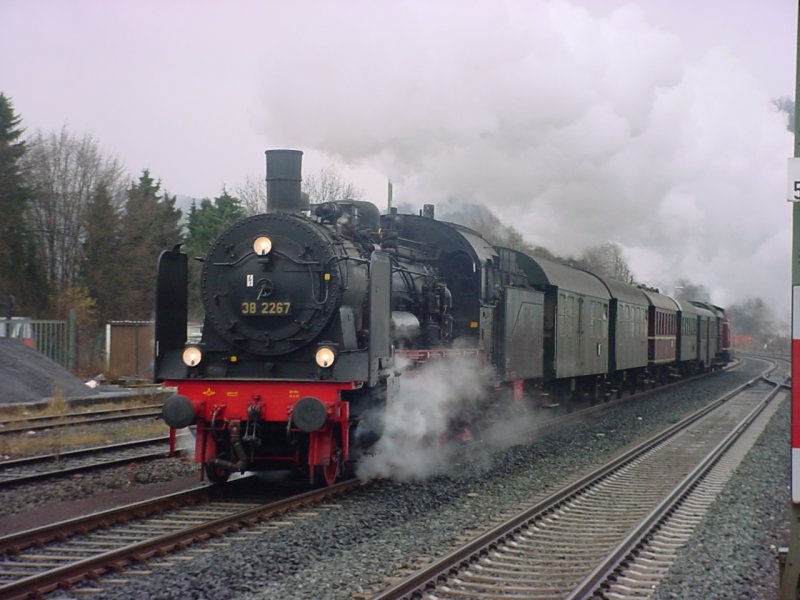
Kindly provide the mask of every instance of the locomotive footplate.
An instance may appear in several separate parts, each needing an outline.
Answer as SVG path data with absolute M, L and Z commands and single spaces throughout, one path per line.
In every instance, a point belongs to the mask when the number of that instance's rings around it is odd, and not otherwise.
M 313 480 L 315 472 L 326 481 L 335 480 L 339 467 L 349 456 L 349 404 L 341 399 L 341 392 L 355 389 L 355 382 L 205 380 L 201 381 L 182 380 L 165 382 L 178 388 L 178 395 L 189 401 L 194 408 L 197 439 L 195 461 L 206 465 L 206 473 L 216 480 L 224 478 L 226 473 L 263 468 L 267 464 L 292 464 L 304 471 L 307 467 Z

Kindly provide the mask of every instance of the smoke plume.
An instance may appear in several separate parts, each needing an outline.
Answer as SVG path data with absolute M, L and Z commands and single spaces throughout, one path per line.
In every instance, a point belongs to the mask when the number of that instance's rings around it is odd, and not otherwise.
M 458 358 L 432 360 L 415 370 L 409 370 L 390 381 L 390 392 L 385 411 L 377 416 L 382 426 L 382 436 L 358 466 L 357 475 L 363 479 L 385 477 L 397 480 L 421 479 L 448 471 L 466 460 L 463 451 L 469 451 L 469 464 L 471 468 L 488 466 L 493 451 L 528 440 L 533 432 L 534 415 L 521 404 L 515 405 L 499 402 L 496 408 L 485 410 L 493 398 L 488 387 L 486 373 L 469 360 Z

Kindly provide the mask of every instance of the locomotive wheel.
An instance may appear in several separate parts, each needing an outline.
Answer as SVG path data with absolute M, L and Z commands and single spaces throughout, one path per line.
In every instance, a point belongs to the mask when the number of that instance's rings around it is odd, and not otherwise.
M 206 477 L 207 475 L 208 480 L 214 483 L 219 484 L 225 483 L 230 477 L 230 473 L 226 470 L 219 467 L 215 467 L 207 463 L 204 466 Z
M 314 480 L 316 484 L 327 486 L 333 485 L 336 481 L 340 473 L 341 461 L 341 457 L 340 446 L 336 435 L 331 432 L 331 455 L 329 464 L 325 465 L 315 466 Z

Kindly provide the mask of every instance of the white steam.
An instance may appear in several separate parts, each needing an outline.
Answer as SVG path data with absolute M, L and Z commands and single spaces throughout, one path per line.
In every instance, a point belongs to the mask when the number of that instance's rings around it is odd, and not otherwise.
M 188 427 L 176 430 L 176 449 L 188 456 L 192 456 L 194 454 L 196 447 L 196 426 L 193 425 Z
M 224 182 L 233 188 L 248 176 L 263 177 L 264 148 L 291 147 L 303 150 L 305 173 L 332 165 L 377 204 L 384 204 L 387 177 L 392 177 L 396 203 L 440 203 L 448 198 L 485 205 L 531 240 L 565 256 L 606 241 L 619 242 L 638 277 L 665 286 L 681 276 L 705 285 L 724 305 L 757 294 L 788 310 L 791 215 L 784 197 L 786 161 L 793 149 L 783 116 L 770 105 L 774 95 L 792 95 L 796 7 L 787 2 L 712 3 L 617 0 L 446 0 L 262 2 L 187 2 L 116 3 L 114 10 L 98 11 L 94 1 L 36 3 L 7 0 L 0 10 L 8 23 L 0 40 L 0 73 L 26 129 L 88 128 L 109 149 L 119 153 L 134 174 L 147 165 L 172 193 L 214 197 Z M 44 90 L 44 82 L 57 82 L 62 92 L 56 104 Z M 170 89 L 170 94 L 153 95 L 152 89 Z
M 408 370 L 391 382 L 389 399 L 385 411 L 377 417 L 383 426 L 382 436 L 358 466 L 357 473 L 360 478 L 388 477 L 397 480 L 420 479 L 447 472 L 456 467 L 463 471 L 465 460 L 471 466 L 486 466 L 493 450 L 507 447 L 530 438 L 532 434 L 533 414 L 523 408 L 524 404 L 491 410 L 484 409 L 492 399 L 487 389 L 486 373 L 466 359 L 453 358 L 432 360 L 416 370 Z M 476 442 L 480 436 L 482 444 L 469 444 L 469 458 L 463 454 L 468 442 Z
M 746 66 L 728 50 L 719 46 L 691 59 L 682 39 L 647 21 L 642 10 L 632 4 L 600 15 L 570 2 L 511 1 L 500 4 L 451 2 L 357 3 L 344 6 L 320 5 L 312 21 L 336 21 L 337 27 L 317 28 L 294 49 L 291 64 L 274 65 L 257 116 L 259 129 L 271 138 L 324 154 L 344 165 L 393 176 L 396 202 L 435 203 L 450 198 L 489 206 L 505 223 L 515 225 L 528 240 L 562 255 L 576 254 L 588 247 L 614 240 L 620 244 L 639 279 L 668 287 L 681 277 L 703 284 L 724 305 L 758 294 L 782 311 L 787 308 L 790 220 L 784 196 L 785 159 L 792 151 L 784 117 Z

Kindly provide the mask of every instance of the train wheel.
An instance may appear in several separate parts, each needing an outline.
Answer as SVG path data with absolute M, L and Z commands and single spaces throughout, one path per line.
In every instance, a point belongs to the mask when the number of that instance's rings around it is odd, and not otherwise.
M 330 442 L 331 452 L 330 461 L 328 465 L 315 466 L 314 480 L 317 484 L 329 486 L 335 483 L 340 473 L 341 461 L 341 455 L 340 446 L 336 435 L 331 432 L 331 444 Z
M 226 470 L 219 467 L 216 467 L 206 462 L 205 467 L 205 472 L 208 480 L 214 483 L 219 484 L 225 483 L 230 477 L 230 473 Z

